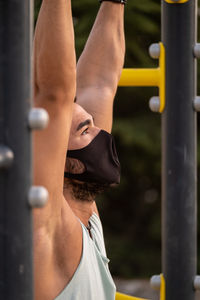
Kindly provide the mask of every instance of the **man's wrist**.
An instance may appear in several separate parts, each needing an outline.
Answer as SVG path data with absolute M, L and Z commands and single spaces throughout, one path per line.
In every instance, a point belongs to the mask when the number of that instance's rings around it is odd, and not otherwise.
M 127 0 L 99 0 L 100 3 L 103 3 L 101 2 L 107 1 L 120 4 L 124 4 L 124 6 L 127 2 Z

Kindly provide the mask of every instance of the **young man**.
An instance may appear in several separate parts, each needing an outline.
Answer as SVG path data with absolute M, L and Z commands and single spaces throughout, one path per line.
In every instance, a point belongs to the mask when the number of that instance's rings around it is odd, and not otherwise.
M 94 199 L 95 195 L 106 187 L 119 182 L 119 164 L 115 150 L 114 143 L 111 135 L 113 102 L 123 65 L 125 48 L 123 24 L 124 6 L 125 1 L 103 1 L 100 5 L 100 9 L 85 48 L 76 67 L 73 29 L 70 0 L 43 0 L 37 24 L 35 36 L 35 106 L 44 108 L 49 112 L 50 124 L 46 130 L 34 134 L 34 185 L 44 185 L 49 190 L 49 200 L 45 208 L 34 210 L 34 254 L 35 276 L 35 300 L 113 300 L 115 296 L 115 287 L 108 268 L 108 260 L 105 251 L 102 229 Z M 69 150 L 66 160 L 67 149 Z

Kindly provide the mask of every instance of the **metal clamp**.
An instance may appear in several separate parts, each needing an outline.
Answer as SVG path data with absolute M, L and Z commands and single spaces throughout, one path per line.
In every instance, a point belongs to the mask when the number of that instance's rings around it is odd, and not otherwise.
M 11 167 L 12 164 L 14 159 L 14 154 L 11 149 L 4 145 L 0 145 L 0 168 L 6 169 L 10 167 Z
M 194 286 L 195 290 L 200 290 L 200 276 L 198 275 L 196 276 L 195 277 L 194 282 Z
M 149 55 L 154 59 L 159 59 L 160 55 L 160 44 L 158 43 L 154 43 L 150 45 L 149 50 Z
M 150 284 L 152 288 L 156 290 L 160 290 L 161 282 L 161 276 L 159 275 L 153 275 L 150 280 Z
M 200 57 L 200 43 L 196 43 L 193 50 L 194 54 L 195 57 L 199 59 Z
M 193 103 L 193 108 L 194 106 L 195 111 L 199 112 L 200 110 L 200 96 L 196 96 Z
M 160 98 L 159 103 L 159 107 L 155 110 L 153 111 L 158 111 L 162 113 L 165 107 L 165 50 L 164 46 L 161 42 L 158 44 L 154 44 L 150 46 L 149 50 L 151 57 L 155 58 L 159 58 L 159 67 L 157 68 L 141 69 L 123 69 L 121 77 L 119 82 L 119 86 L 155 86 L 159 87 L 159 96 Z
M 45 206 L 48 200 L 49 195 L 47 189 L 41 186 L 32 186 L 29 191 L 28 198 L 29 205 L 33 208 L 41 208 Z
M 156 96 L 155 96 L 151 98 L 149 102 L 149 107 L 152 112 L 159 112 L 160 108 L 160 98 Z
M 151 279 L 150 283 L 151 287 L 155 289 L 156 290 L 160 290 L 160 300 L 165 300 L 166 291 L 166 287 L 165 280 L 163 274 L 159 274 L 161 275 L 155 275 L 151 277 Z
M 37 130 L 41 130 L 46 128 L 48 124 L 49 120 L 49 116 L 46 110 L 41 108 L 32 108 L 29 113 L 28 120 L 29 128 Z

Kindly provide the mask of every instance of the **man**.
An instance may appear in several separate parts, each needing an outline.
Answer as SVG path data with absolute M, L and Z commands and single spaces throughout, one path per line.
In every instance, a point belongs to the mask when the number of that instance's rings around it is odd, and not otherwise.
M 108 268 L 108 260 L 106 256 L 101 225 L 94 199 L 95 195 L 109 185 L 119 182 L 119 165 L 111 134 L 113 102 L 121 72 L 123 64 L 125 50 L 123 25 L 124 1 L 118 2 L 103 1 L 100 5 L 100 9 L 84 50 L 76 67 L 73 26 L 72 21 L 70 0 L 43 0 L 37 24 L 35 36 L 35 87 L 35 106 L 44 108 L 49 112 L 50 122 L 46 130 L 34 134 L 34 185 L 44 185 L 49 190 L 49 200 L 45 208 L 34 210 L 34 254 L 35 276 L 35 300 L 113 300 L 115 296 L 115 287 Z M 67 160 L 65 154 L 69 149 Z

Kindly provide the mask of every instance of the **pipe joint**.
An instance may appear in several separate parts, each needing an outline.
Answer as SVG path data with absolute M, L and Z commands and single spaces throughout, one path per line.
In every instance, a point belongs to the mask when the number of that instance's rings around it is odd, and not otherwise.
M 37 130 L 41 130 L 46 128 L 48 124 L 49 120 L 49 116 L 46 110 L 41 108 L 32 108 L 29 113 L 28 120 L 29 128 Z
M 152 112 L 159 112 L 160 110 L 160 98 L 156 96 L 155 96 L 151 98 L 149 102 L 149 107 Z
M 28 198 L 29 205 L 33 208 L 41 208 L 45 206 L 47 202 L 49 197 L 49 193 L 48 193 L 47 189 L 41 186 L 32 186 L 29 191 Z
M 149 54 L 151 57 L 151 58 L 155 59 L 159 59 L 160 55 L 160 44 L 158 43 L 152 43 L 154 44 L 150 45 L 149 50 Z
M 153 275 L 150 280 L 150 283 L 151 287 L 155 290 L 160 290 L 161 284 L 161 279 L 160 275 Z
M 0 169 L 6 169 L 10 168 L 13 162 L 14 158 L 14 154 L 12 150 L 6 146 L 4 145 L 0 145 Z
M 194 286 L 195 290 L 200 290 L 200 276 L 198 275 L 196 276 L 195 277 L 194 282 Z
M 194 110 L 198 112 L 200 111 L 200 96 L 196 96 L 193 103 Z
M 194 56 L 199 59 L 200 57 L 200 43 L 196 43 L 193 50 Z

